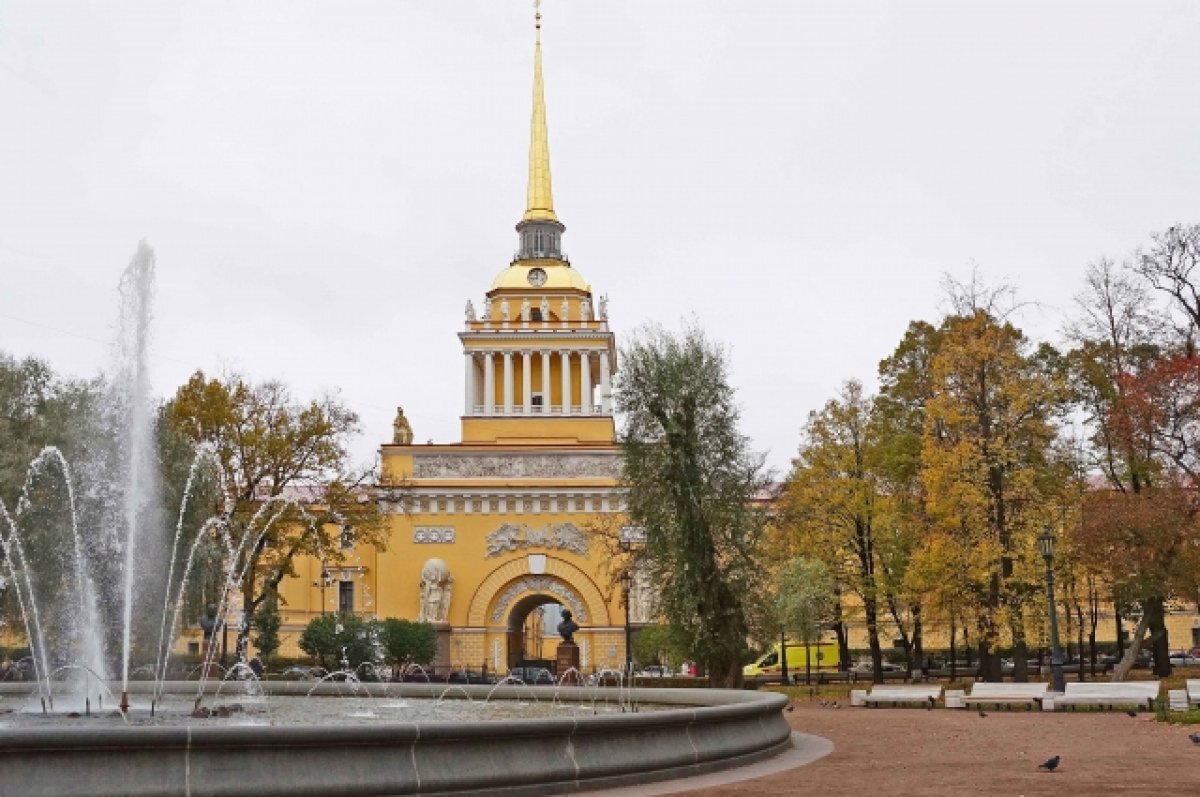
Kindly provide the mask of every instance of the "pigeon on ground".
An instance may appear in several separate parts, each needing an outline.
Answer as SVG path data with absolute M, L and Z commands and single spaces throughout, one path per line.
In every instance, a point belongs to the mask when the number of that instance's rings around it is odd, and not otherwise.
M 818 704 L 822 707 L 828 707 L 829 703 L 829 701 L 827 700 L 823 700 Z
M 982 718 L 984 718 L 988 716 L 988 715 L 982 708 L 978 708 L 978 716 Z
M 794 705 L 789 704 L 786 708 L 785 711 L 790 712 L 794 711 Z
M 1189 734 L 1189 738 L 1193 744 L 1200 744 L 1200 734 Z
M 839 702 L 835 701 L 832 704 L 832 708 L 836 709 L 840 709 L 841 706 L 840 706 Z
M 1126 710 L 1126 715 L 1132 718 L 1136 718 L 1137 716 L 1137 712 L 1133 710 Z
M 1060 756 L 1056 755 L 1038 766 L 1049 771 L 1055 771 L 1061 760 Z

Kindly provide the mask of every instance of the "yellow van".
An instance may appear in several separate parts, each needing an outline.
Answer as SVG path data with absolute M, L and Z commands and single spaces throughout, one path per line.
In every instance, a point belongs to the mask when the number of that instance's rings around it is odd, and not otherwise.
M 795 644 L 788 642 L 787 647 L 788 676 L 803 675 L 806 670 L 806 654 L 811 655 L 811 671 L 816 672 L 820 670 L 837 669 L 839 662 L 839 651 L 836 643 L 823 643 L 811 644 L 807 648 L 802 644 Z M 773 649 L 755 662 L 744 667 L 743 672 L 745 677 L 781 676 L 780 645 L 776 644 Z

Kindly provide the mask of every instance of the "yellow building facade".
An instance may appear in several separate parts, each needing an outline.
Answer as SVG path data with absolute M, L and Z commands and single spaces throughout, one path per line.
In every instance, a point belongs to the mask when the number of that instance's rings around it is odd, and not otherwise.
M 616 370 L 616 347 L 607 316 L 607 304 L 561 252 L 564 228 L 554 209 L 543 85 L 540 16 L 534 54 L 533 108 L 526 210 L 517 225 L 518 252 L 493 280 L 479 309 L 468 301 L 458 336 L 462 344 L 461 441 L 447 444 L 416 444 L 401 412 L 391 441 L 381 447 L 382 470 L 377 495 L 386 514 L 388 545 L 383 551 L 345 539 L 345 563 L 329 567 L 315 558 L 296 562 L 297 576 L 281 584 L 282 654 L 296 654 L 299 634 L 311 619 L 325 612 L 352 611 L 366 617 L 428 620 L 442 631 L 442 665 L 503 672 L 524 659 L 552 657 L 558 635 L 547 633 L 541 650 L 531 650 L 525 622 L 547 603 L 569 609 L 581 628 L 575 635 L 584 669 L 621 666 L 625 659 L 625 611 L 621 589 L 609 583 L 603 554 L 588 536 L 597 521 L 619 522 L 624 498 L 618 487 L 620 460 L 615 438 L 611 383 Z

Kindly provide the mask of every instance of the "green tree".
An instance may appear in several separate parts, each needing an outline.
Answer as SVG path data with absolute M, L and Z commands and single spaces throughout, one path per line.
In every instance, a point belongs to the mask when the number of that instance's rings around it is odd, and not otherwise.
M 347 660 L 349 668 L 353 669 L 364 662 L 374 662 L 376 658 L 376 646 L 378 642 L 378 622 L 371 620 L 365 620 L 354 615 L 342 614 L 321 616 L 312 619 L 302 633 L 299 642 L 300 649 L 317 659 L 318 663 L 328 670 L 340 669 L 343 665 L 343 659 Z
M 664 624 L 641 626 L 633 636 L 633 644 L 635 661 L 658 664 L 665 664 L 674 672 L 678 671 L 681 665 L 688 659 L 689 651 L 688 640 L 676 629 Z
M 252 623 L 253 629 L 257 634 L 251 639 L 257 650 L 264 660 L 264 664 L 273 655 L 277 652 L 281 644 L 279 633 L 281 621 L 278 605 L 278 595 L 270 592 L 260 604 L 254 616 Z
M 407 666 L 417 664 L 426 667 L 431 665 L 437 653 L 437 636 L 432 624 L 388 617 L 379 624 L 379 642 L 383 652 L 385 662 L 393 667 L 393 680 L 397 680 Z
M 386 546 L 381 513 L 375 501 L 367 500 L 364 491 L 371 472 L 351 472 L 346 445 L 350 436 L 358 430 L 358 416 L 329 396 L 303 404 L 295 403 L 284 385 L 276 382 L 253 384 L 235 376 L 223 380 L 209 379 L 197 371 L 168 404 L 167 413 L 175 429 L 195 445 L 211 446 L 220 464 L 228 497 L 219 509 L 220 524 L 233 542 L 234 556 L 224 564 L 240 581 L 243 615 L 249 618 L 287 575 L 294 575 L 293 562 L 297 556 L 315 556 L 331 566 L 342 562 L 347 555 L 338 541 L 344 527 L 352 527 L 356 541 L 382 548 Z M 238 647 L 242 647 L 250 626 L 246 622 L 238 631 Z
M 811 682 L 811 663 L 808 651 L 810 646 L 820 641 L 821 631 L 833 616 L 835 603 L 834 579 L 821 560 L 802 557 L 796 557 L 783 565 L 776 576 L 777 590 L 775 602 L 781 628 L 787 635 L 803 644 L 806 649 L 806 683 Z
M 713 686 L 738 687 L 742 682 L 742 665 L 750 632 L 743 596 L 761 593 L 764 570 L 757 553 L 764 526 L 763 514 L 751 501 L 765 486 L 760 457 L 750 451 L 748 441 L 737 429 L 739 414 L 729 380 L 725 353 L 694 327 L 676 337 L 654 326 L 636 334 L 622 351 L 623 366 L 617 393 L 617 408 L 627 419 L 620 435 L 623 454 L 623 478 L 628 490 L 629 521 L 646 529 L 645 558 L 661 591 L 661 609 L 667 623 L 687 637 L 692 658 L 704 665 Z

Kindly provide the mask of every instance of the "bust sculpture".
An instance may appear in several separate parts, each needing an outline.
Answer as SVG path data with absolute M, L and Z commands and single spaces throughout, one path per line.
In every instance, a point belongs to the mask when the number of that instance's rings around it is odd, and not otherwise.
M 393 424 L 393 443 L 397 445 L 411 445 L 413 438 L 413 431 L 405 415 L 402 406 L 397 406 L 397 414 Z
M 556 628 L 563 640 L 563 644 L 574 644 L 573 635 L 580 627 L 574 620 L 570 610 L 563 608 L 561 615 L 562 619 L 558 624 Z
M 451 597 L 452 579 L 449 568 L 444 561 L 438 558 L 430 558 L 424 565 L 421 572 L 420 588 L 420 609 L 417 622 L 446 623 Z

